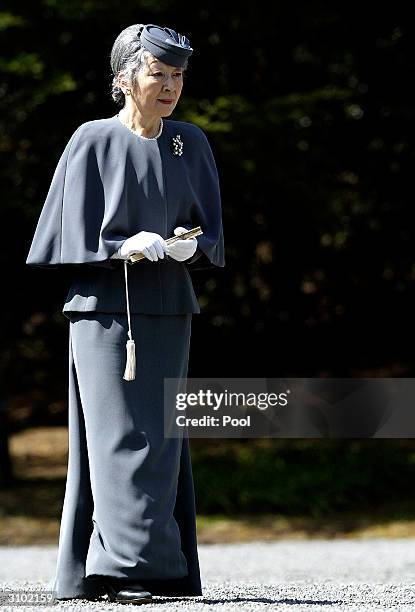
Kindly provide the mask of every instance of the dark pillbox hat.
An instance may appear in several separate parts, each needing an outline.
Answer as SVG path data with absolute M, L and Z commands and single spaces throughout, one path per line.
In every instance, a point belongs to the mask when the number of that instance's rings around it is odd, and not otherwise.
M 153 24 L 148 24 L 141 30 L 140 38 L 142 45 L 158 59 L 167 64 L 179 67 L 183 67 L 186 59 L 192 54 L 193 50 L 190 46 L 188 38 L 179 34 L 172 29 L 167 27 L 163 28 Z

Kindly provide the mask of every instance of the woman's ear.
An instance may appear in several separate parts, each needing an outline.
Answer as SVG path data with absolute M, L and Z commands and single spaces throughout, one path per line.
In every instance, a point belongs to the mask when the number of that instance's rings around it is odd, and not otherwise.
M 122 90 L 122 88 L 126 89 L 129 88 L 129 84 L 126 80 L 124 71 L 121 71 L 118 75 L 117 83 Z

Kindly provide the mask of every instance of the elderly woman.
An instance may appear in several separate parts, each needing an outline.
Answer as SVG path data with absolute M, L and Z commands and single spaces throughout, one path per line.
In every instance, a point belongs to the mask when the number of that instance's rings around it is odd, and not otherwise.
M 192 51 L 188 39 L 172 30 L 151 24 L 126 27 L 115 40 L 111 55 L 113 78 L 112 97 L 121 108 L 115 116 L 84 122 L 72 135 L 58 163 L 36 229 L 26 264 L 52 268 L 69 264 L 74 276 L 62 311 L 69 320 L 69 444 L 68 471 L 60 531 L 57 570 L 53 588 L 58 599 L 85 598 L 94 599 L 106 593 L 111 601 L 143 603 L 151 600 L 151 595 L 202 595 L 196 539 L 194 490 L 187 432 L 171 438 L 164 433 L 164 378 L 183 379 L 187 376 L 192 314 L 200 312 L 189 271 L 225 265 L 219 182 L 214 157 L 204 132 L 194 124 L 168 119 L 181 97 L 184 71 Z M 200 225 L 203 234 L 169 244 L 167 239 Z M 142 253 L 144 258 L 132 264 L 131 254 Z

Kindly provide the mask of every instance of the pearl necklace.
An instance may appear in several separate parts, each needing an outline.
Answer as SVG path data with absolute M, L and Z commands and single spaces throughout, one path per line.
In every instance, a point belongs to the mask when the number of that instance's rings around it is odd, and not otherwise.
M 127 128 L 130 132 L 134 134 L 134 135 L 147 140 L 154 140 L 158 138 L 161 134 L 163 129 L 163 120 L 164 119 L 160 118 L 160 127 L 158 132 L 156 136 L 154 137 L 146 137 L 139 134 L 138 134 L 123 122 L 120 117 L 118 112 L 117 116 L 122 125 Z

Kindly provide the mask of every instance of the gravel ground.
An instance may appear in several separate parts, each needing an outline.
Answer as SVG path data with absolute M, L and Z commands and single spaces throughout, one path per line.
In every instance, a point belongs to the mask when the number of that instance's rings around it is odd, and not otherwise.
M 320 540 L 267 542 L 254 542 L 237 544 L 199 545 L 199 551 L 204 595 L 200 597 L 154 597 L 154 604 L 142 604 L 151 610 L 168 611 L 240 610 L 253 611 L 263 609 L 298 611 L 310 610 L 314 612 L 344 610 L 353 611 L 380 610 L 415 611 L 415 539 L 338 540 Z M 11 589 L 50 589 L 55 567 L 57 551 L 55 547 L 31 546 L 27 547 L 0 548 L 0 586 Z M 8 610 L 66 610 L 117 610 L 136 608 L 133 604 L 110 604 L 104 599 L 98 603 L 84 600 L 70 600 L 50 606 L 0 606 L 1 612 Z

